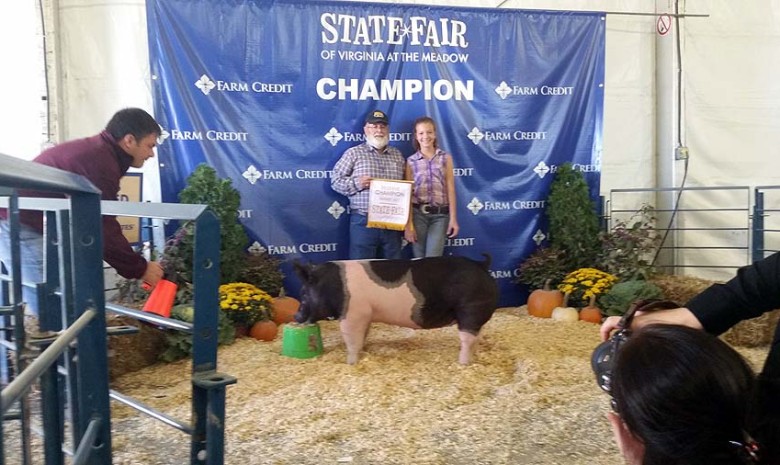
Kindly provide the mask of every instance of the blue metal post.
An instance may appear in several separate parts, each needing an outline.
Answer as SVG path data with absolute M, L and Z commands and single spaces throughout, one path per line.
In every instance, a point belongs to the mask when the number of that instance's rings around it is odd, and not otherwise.
M 41 377 L 41 395 L 42 417 L 44 437 L 44 448 L 46 465 L 64 465 L 64 455 L 62 449 L 62 445 L 64 438 L 64 419 L 61 398 L 59 375 L 57 371 L 58 363 L 54 362 L 48 368 Z M 44 350 L 50 345 L 45 345 L 40 348 Z
M 12 289 L 13 293 L 12 304 L 14 308 L 13 318 L 14 324 L 14 340 L 16 345 L 15 356 L 15 376 L 24 370 L 27 364 L 27 360 L 23 353 L 26 349 L 26 336 L 24 326 L 22 283 L 23 279 L 21 267 L 20 228 L 20 215 L 18 205 L 18 197 L 14 194 L 9 198 L 8 219 L 10 228 L 11 262 Z M 19 399 L 22 458 L 22 463 L 27 464 L 31 463 L 31 452 L 29 418 L 29 405 L 27 397 Z
M 221 241 L 219 221 L 211 210 L 206 210 L 196 219 L 195 228 L 193 263 L 194 313 L 192 375 L 194 380 L 217 371 L 217 333 L 219 300 L 218 290 L 220 277 L 220 247 Z M 190 455 L 192 464 L 204 463 L 207 458 L 206 425 L 208 418 L 208 391 L 194 382 L 192 400 L 192 417 L 194 421 Z
M 78 380 L 75 361 L 77 348 L 70 346 L 63 356 L 64 369 L 67 374 L 65 388 L 67 392 L 67 401 L 70 412 L 71 428 L 71 437 L 73 444 L 78 444 L 80 435 L 83 430 L 77 397 L 78 389 Z M 65 325 L 71 326 L 76 319 L 73 303 L 73 273 L 71 267 L 64 266 L 60 268 L 60 313 Z M 71 255 L 72 247 L 70 229 L 70 210 L 61 210 L 57 212 L 58 236 L 60 244 L 59 251 L 59 263 L 68 264 L 72 262 Z
M 608 216 L 605 212 L 607 211 L 606 206 L 607 201 L 605 196 L 599 196 L 599 200 L 596 205 L 596 211 L 599 221 L 600 231 L 607 232 L 609 227 L 608 222 Z
M 753 210 L 752 233 L 753 238 L 752 245 L 752 262 L 758 261 L 764 258 L 764 193 L 756 189 L 755 192 L 755 201 Z
M 58 297 L 53 293 L 59 280 L 59 268 L 56 211 L 47 211 L 44 215 L 45 221 L 43 283 L 37 286 L 38 296 L 37 300 L 38 304 L 39 327 L 41 331 L 58 331 L 62 329 L 62 320 Z M 61 390 L 57 368 L 57 363 L 53 363 L 41 377 L 41 400 L 44 448 L 47 465 L 64 465 L 64 455 L 62 451 L 62 445 L 64 437 L 64 418 L 63 405 L 61 401 Z M 48 345 L 42 345 L 41 349 L 45 350 Z
M 78 362 L 75 367 L 78 374 L 78 400 L 81 419 L 78 432 L 79 442 L 86 432 L 87 421 L 96 418 L 101 419 L 99 430 L 95 435 L 90 463 L 97 465 L 111 465 L 111 435 L 105 312 L 104 281 L 102 264 L 103 254 L 102 226 L 99 194 L 76 193 L 71 196 L 72 213 L 71 220 L 72 243 L 72 269 L 79 271 L 73 274 L 73 303 L 76 315 L 80 316 L 86 309 L 94 309 L 98 314 L 78 337 Z

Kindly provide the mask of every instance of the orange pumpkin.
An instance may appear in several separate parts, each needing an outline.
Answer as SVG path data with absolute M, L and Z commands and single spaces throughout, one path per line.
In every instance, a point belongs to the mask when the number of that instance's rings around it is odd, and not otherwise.
M 272 299 L 272 307 L 273 321 L 278 325 L 286 323 L 290 323 L 294 321 L 294 316 L 297 312 L 300 306 L 300 302 L 296 298 L 281 294 L 281 295 Z
M 278 331 L 278 327 L 276 323 L 272 321 L 268 320 L 262 320 L 257 322 L 253 325 L 249 331 L 249 335 L 254 338 L 259 340 L 266 341 L 271 341 L 275 339 Z
M 537 289 L 530 294 L 527 303 L 528 315 L 543 318 L 550 318 L 552 314 L 553 309 L 563 305 L 563 293 L 558 290 L 550 290 L 550 280 L 548 279 L 545 284 L 543 289 Z
M 579 313 L 579 319 L 583 321 L 599 324 L 601 323 L 602 317 L 601 309 L 595 305 L 595 296 L 591 296 L 589 305 L 581 309 Z

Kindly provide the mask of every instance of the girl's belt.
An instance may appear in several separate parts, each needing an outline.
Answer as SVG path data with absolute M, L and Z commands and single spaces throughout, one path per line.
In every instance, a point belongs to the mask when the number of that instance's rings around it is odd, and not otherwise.
M 445 205 L 446 206 L 436 206 L 428 204 L 414 204 L 413 207 L 417 209 L 424 214 L 449 214 L 449 206 Z

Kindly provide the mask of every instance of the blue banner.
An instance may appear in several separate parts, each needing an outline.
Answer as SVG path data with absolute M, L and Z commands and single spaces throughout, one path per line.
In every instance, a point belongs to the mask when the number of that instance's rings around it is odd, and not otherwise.
M 602 147 L 605 22 L 604 13 L 468 8 L 303 0 L 147 0 L 148 31 L 156 115 L 166 140 L 158 147 L 163 201 L 176 202 L 189 174 L 204 161 L 241 191 L 242 204 L 239 216 L 255 247 L 285 260 L 286 285 L 294 296 L 299 289 L 288 265 L 295 258 L 316 263 L 348 257 L 348 200 L 330 189 L 330 171 L 345 150 L 364 141 L 363 123 L 366 113 L 377 108 L 390 114 L 391 143 L 407 156 L 412 154 L 412 122 L 425 114 L 437 121 L 439 146 L 454 156 L 460 235 L 448 241 L 445 253 L 480 259 L 483 252 L 492 255 L 491 271 L 500 284 L 502 305 L 520 305 L 528 294 L 515 283 L 519 263 L 546 241 L 547 227 L 543 212 L 553 172 L 566 161 L 585 174 L 594 200 L 598 198 Z

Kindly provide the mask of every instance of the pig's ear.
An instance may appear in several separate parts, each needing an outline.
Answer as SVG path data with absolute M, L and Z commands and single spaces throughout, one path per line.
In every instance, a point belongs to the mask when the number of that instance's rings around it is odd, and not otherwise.
M 311 277 L 312 265 L 308 264 L 302 264 L 297 260 L 293 260 L 293 268 L 296 273 L 301 279 L 304 282 L 308 283 Z

